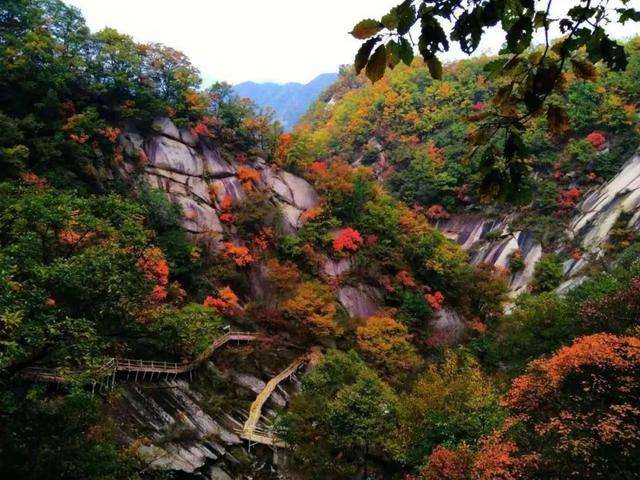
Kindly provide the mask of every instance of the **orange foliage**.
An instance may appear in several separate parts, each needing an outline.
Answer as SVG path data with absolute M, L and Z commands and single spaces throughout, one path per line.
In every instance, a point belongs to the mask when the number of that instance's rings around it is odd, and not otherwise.
M 262 251 L 268 250 L 269 244 L 273 237 L 273 227 L 263 227 L 258 234 L 254 236 L 252 244 L 259 250 Z
M 165 259 L 161 250 L 156 247 L 151 247 L 143 251 L 141 256 L 138 260 L 136 266 L 143 274 L 146 279 L 155 283 L 151 296 L 152 301 L 163 301 L 167 296 L 167 288 L 169 277 L 169 266 Z
M 455 450 L 440 446 L 434 448 L 428 459 L 427 465 L 421 473 L 421 479 L 428 480 L 516 480 L 525 478 L 525 469 L 535 462 L 535 456 L 518 455 L 518 447 L 514 442 L 502 439 L 500 435 L 496 434 L 481 439 L 477 451 L 473 452 L 464 443 Z
M 287 159 L 293 145 L 293 137 L 291 133 L 282 133 L 278 139 L 278 143 L 276 151 L 276 158 L 281 162 Z
M 321 215 L 323 211 L 322 207 L 318 206 L 304 211 L 301 215 L 301 219 L 306 222 L 314 219 Z
M 237 296 L 230 287 L 227 286 L 219 290 L 218 297 L 207 296 L 202 304 L 205 306 L 214 308 L 224 315 L 232 315 L 238 313 L 241 309 Z
M 469 478 L 470 468 L 472 461 L 471 451 L 464 445 L 455 451 L 442 446 L 435 447 L 429 456 L 427 465 L 421 472 L 420 478 L 426 480 L 466 480 Z
M 426 212 L 426 216 L 431 220 L 447 219 L 451 216 L 449 214 L 443 206 L 438 204 L 434 204 L 428 208 Z
M 238 266 L 246 266 L 251 264 L 255 262 L 255 257 L 252 255 L 247 247 L 235 245 L 230 242 L 225 242 L 223 245 L 223 254 L 226 258 L 230 258 Z
M 110 142 L 115 143 L 117 139 L 121 132 L 120 128 L 114 127 L 106 127 L 103 129 L 98 131 Z
M 442 168 L 445 164 L 444 151 L 443 149 L 439 148 L 430 140 L 427 147 L 428 155 L 434 165 L 438 168 Z
M 300 279 L 300 273 L 297 267 L 294 263 L 288 261 L 284 263 L 280 263 L 277 259 L 273 258 L 268 260 L 266 264 L 267 268 L 267 280 L 275 286 L 277 290 L 286 291 L 291 290 L 296 286 Z
M 314 162 L 309 165 L 309 170 L 311 173 L 318 174 L 327 170 L 327 166 L 326 162 L 318 161 Z
M 346 227 L 339 232 L 333 241 L 333 247 L 334 251 L 339 252 L 348 251 L 352 252 L 356 252 L 361 246 L 363 242 L 363 239 L 358 231 L 349 227 Z
M 253 189 L 256 184 L 260 181 L 260 173 L 256 170 L 250 167 L 240 166 L 237 171 L 237 175 L 239 179 L 242 183 L 244 189 L 249 190 Z

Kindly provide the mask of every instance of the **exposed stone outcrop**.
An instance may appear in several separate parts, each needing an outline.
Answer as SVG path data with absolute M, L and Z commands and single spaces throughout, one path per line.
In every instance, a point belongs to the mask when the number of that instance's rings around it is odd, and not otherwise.
M 143 158 L 148 161 L 142 167 L 142 177 L 149 186 L 164 191 L 170 200 L 181 207 L 183 212 L 182 226 L 196 238 L 215 248 L 226 232 L 219 219 L 220 205 L 226 196 L 239 203 L 245 200 L 246 192 L 237 175 L 239 165 L 235 159 L 225 159 L 210 141 L 200 139 L 188 129 L 177 128 L 169 118 L 159 117 L 153 121 L 152 130 L 156 133 L 146 138 L 130 128 L 120 135 L 119 141 L 129 160 L 122 168 L 123 175 L 131 176 Z M 284 232 L 293 233 L 301 226 L 300 217 L 305 210 L 315 207 L 319 201 L 318 195 L 310 184 L 303 179 L 287 172 L 268 168 L 262 159 L 256 158 L 245 165 L 261 172 L 261 187 L 271 190 L 274 205 L 281 209 Z
M 558 288 L 557 292 L 563 294 L 583 282 L 586 278 L 582 273 L 590 259 L 599 257 L 603 251 L 602 245 L 607 241 L 611 230 L 623 213 L 630 214 L 626 225 L 628 229 L 640 230 L 640 153 L 636 153 L 622 168 L 614 178 L 586 195 L 582 202 L 576 207 L 577 212 L 571 221 L 567 234 L 582 246 L 584 253 L 581 258 L 567 260 L 564 265 L 565 280 Z M 447 237 L 453 239 L 465 249 L 470 251 L 471 260 L 473 264 L 488 263 L 505 269 L 508 265 L 510 256 L 519 249 L 526 267 L 510 277 L 509 284 L 512 297 L 526 290 L 532 279 L 535 265 L 542 255 L 542 247 L 529 232 L 509 232 L 509 217 L 498 221 L 486 219 L 479 215 L 455 215 L 448 219 L 440 221 L 437 225 Z M 555 251 L 565 251 L 565 245 L 558 245 Z M 499 237 L 494 240 L 485 240 L 489 233 L 493 237 Z
M 123 385 L 123 399 L 118 418 L 124 440 L 130 444 L 136 444 L 137 437 L 144 435 L 147 440 L 138 447 L 138 453 L 152 468 L 181 471 L 190 473 L 200 468 L 207 462 L 233 460 L 228 451 L 228 447 L 242 444 L 241 439 L 232 431 L 233 425 L 223 424 L 206 413 L 202 408 L 203 398 L 183 381 L 164 381 L 152 388 L 144 388 L 139 384 L 134 383 Z
M 622 168 L 618 174 L 608 182 L 586 196 L 577 208 L 579 213 L 575 216 L 570 226 L 570 233 L 579 240 L 584 249 L 595 253 L 599 252 L 602 244 L 607 238 L 611 229 L 622 213 L 633 213 L 626 226 L 636 229 L 640 228 L 640 168 L 640 153 L 636 153 Z
M 367 318 L 373 315 L 379 310 L 381 303 L 381 295 L 378 290 L 371 286 L 362 284 L 354 287 L 349 285 L 342 286 L 339 290 L 337 294 L 340 302 L 347 311 L 351 317 L 360 318 Z

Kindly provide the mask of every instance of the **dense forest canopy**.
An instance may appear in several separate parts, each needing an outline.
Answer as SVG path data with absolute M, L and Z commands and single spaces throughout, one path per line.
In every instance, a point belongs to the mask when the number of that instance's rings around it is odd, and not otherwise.
M 279 125 L 221 83 L 203 89 L 198 71 L 182 53 L 158 44 L 140 44 L 112 29 L 91 33 L 79 12 L 58 0 L 6 0 L 0 7 L 0 421 L 0 473 L 4 478 L 79 479 L 191 478 L 185 473 L 150 469 L 139 452 L 152 441 L 145 436 L 124 442 L 117 413 L 124 407 L 125 380 L 110 391 L 94 391 L 106 364 L 117 357 L 185 363 L 199 358 L 228 327 L 260 333 L 261 342 L 197 371 L 191 383 L 212 416 L 250 405 L 222 370 L 278 371 L 277 359 L 315 352 L 299 389 L 274 421 L 274 432 L 289 448 L 287 465 L 277 467 L 305 478 L 365 478 L 475 480 L 636 478 L 640 467 L 639 242 L 627 216 L 621 215 L 579 286 L 559 296 L 565 261 L 588 255 L 566 231 L 584 195 L 615 177 L 639 144 L 640 44 L 636 37 L 611 49 L 625 64 L 593 58 L 587 79 L 567 63 L 557 73 L 564 87 L 549 94 L 544 104 L 567 113 L 562 129 L 549 128 L 550 116 L 534 115 L 519 136 L 528 153 L 522 160 L 530 170 L 507 204 L 486 188 L 486 176 L 496 169 L 481 156 L 465 155 L 487 110 L 495 110 L 503 80 L 487 74 L 496 59 L 481 57 L 439 66 L 406 55 L 372 85 L 351 67 L 323 94 L 292 133 L 282 133 Z M 525 229 L 541 242 L 541 255 L 525 294 L 509 297 L 508 279 L 528 266 L 516 250 L 505 268 L 473 261 L 471 253 L 446 237 L 437 226 L 456 215 L 472 213 L 509 221 L 512 231 Z M 183 227 L 199 220 L 168 191 L 148 183 L 149 171 L 158 171 L 156 142 L 165 142 L 197 159 L 210 158 L 229 169 L 190 175 L 204 187 L 196 192 L 220 227 L 215 241 L 203 242 Z M 256 469 L 251 452 L 238 447 L 233 465 L 237 478 L 276 479 L 268 450 L 254 452 L 263 465 Z M 24 376 L 34 366 L 54 369 L 63 380 L 54 386 Z M 521 18 L 536 19 L 529 2 L 470 2 L 480 9 L 518 5 Z M 356 27 L 357 35 L 401 28 L 399 17 Z M 395 16 L 408 9 L 428 27 L 439 12 L 403 2 Z M 366 295 L 375 312 L 353 315 L 348 295 Z M 164 443 L 194 441 L 180 432 L 168 431 Z M 527 43 L 515 55 L 541 59 Z M 219 192 L 224 181 L 234 181 L 234 195 Z M 532 68 L 545 68 L 562 57 L 543 59 Z M 460 2 L 436 2 L 441 9 Z

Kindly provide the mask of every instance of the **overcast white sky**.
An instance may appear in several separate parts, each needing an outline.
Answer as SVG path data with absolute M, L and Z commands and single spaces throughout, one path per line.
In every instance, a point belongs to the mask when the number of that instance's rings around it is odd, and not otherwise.
M 320 73 L 335 72 L 340 64 L 351 63 L 360 42 L 347 35 L 355 23 L 362 18 L 379 18 L 401 0 L 142 0 L 65 0 L 82 11 L 90 28 L 95 31 L 107 26 L 113 27 L 141 42 L 159 42 L 183 51 L 200 70 L 206 84 L 216 80 L 238 83 L 246 80 L 286 82 L 290 81 L 307 82 Z M 504 37 L 496 31 L 490 31 L 477 52 L 497 52 Z M 627 23 L 626 27 L 613 28 L 619 38 L 639 33 L 637 24 Z M 569 4 L 576 4 L 578 0 L 556 0 L 563 11 Z M 454 49 L 444 58 L 458 58 L 463 55 Z M 637 8 L 640 0 L 632 0 Z

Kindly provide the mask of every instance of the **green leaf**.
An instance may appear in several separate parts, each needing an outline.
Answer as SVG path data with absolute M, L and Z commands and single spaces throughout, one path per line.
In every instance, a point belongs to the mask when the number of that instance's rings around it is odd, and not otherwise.
M 384 25 L 378 21 L 373 19 L 366 19 L 359 22 L 353 29 L 350 33 L 353 36 L 358 39 L 366 39 L 371 37 L 381 31 L 384 27 Z
M 358 75 L 367 64 L 370 55 L 373 48 L 380 39 L 379 37 L 373 37 L 362 44 L 356 55 L 354 63 L 354 67 L 357 75 Z
M 443 69 L 442 65 L 438 58 L 434 56 L 430 57 L 425 60 L 432 78 L 439 80 L 442 80 Z
M 615 10 L 620 14 L 619 23 L 624 24 L 625 22 L 630 20 L 636 22 L 640 22 L 640 11 L 633 8 L 619 8 Z
M 366 66 L 366 74 L 369 79 L 374 83 L 382 78 L 384 74 L 386 68 L 387 62 L 387 53 L 385 45 L 381 43 L 377 48 L 369 60 Z
M 414 58 L 414 54 L 413 47 L 409 41 L 403 37 L 400 39 L 399 50 L 399 56 L 402 61 L 407 65 L 411 65 Z
M 520 53 L 526 49 L 531 44 L 533 28 L 532 19 L 529 17 L 524 15 L 519 17 L 517 21 L 513 25 L 507 32 L 506 39 L 508 52 L 513 53 Z
M 390 12 L 382 17 L 381 21 L 385 28 L 392 30 L 397 29 L 399 20 L 397 13 L 397 9 L 394 7 Z
M 398 43 L 394 40 L 390 40 L 386 45 L 387 55 L 387 66 L 391 69 L 395 68 L 395 66 L 399 63 L 400 59 L 400 53 L 399 51 L 400 47 Z
M 411 28 L 417 20 L 416 15 L 416 11 L 414 6 L 411 0 L 406 0 L 396 7 L 394 7 L 398 20 L 397 33 L 401 35 L 408 33 Z
M 369 60 L 369 55 L 371 55 L 371 51 L 380 40 L 380 37 L 373 37 L 368 40 L 361 45 L 360 48 L 356 54 L 356 58 L 353 65 L 356 70 L 356 74 L 359 74 L 366 65 Z

